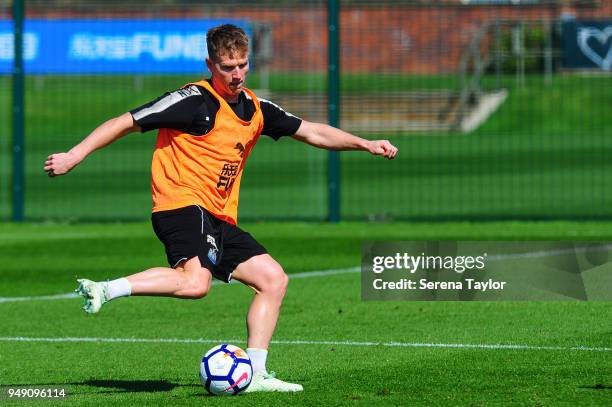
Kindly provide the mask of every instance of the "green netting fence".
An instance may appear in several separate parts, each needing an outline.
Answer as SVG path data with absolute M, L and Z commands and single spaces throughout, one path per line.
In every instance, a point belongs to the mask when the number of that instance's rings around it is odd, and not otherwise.
M 341 220 L 382 220 L 595 219 L 612 217 L 612 90 L 611 57 L 612 3 L 600 1 L 448 1 L 384 1 L 371 5 L 361 1 L 339 1 L 340 127 L 366 138 L 387 138 L 401 149 L 397 159 L 390 162 L 361 152 L 340 153 L 339 204 Z M 29 1 L 25 2 L 24 60 L 25 64 L 25 190 L 24 211 L 26 220 L 144 220 L 150 215 L 150 163 L 156 132 L 129 135 L 91 156 L 67 176 L 49 179 L 41 168 L 47 155 L 71 148 L 99 124 L 205 75 L 203 36 L 191 25 L 233 20 L 246 27 L 252 40 L 252 67 L 247 86 L 296 115 L 311 121 L 328 122 L 328 48 L 328 1 L 203 2 L 199 1 Z M 327 220 L 329 213 L 329 153 L 286 138 L 276 141 L 262 136 L 246 166 L 241 193 L 240 220 Z M 0 220 L 10 220 L 13 215 L 12 2 L 0 1 Z

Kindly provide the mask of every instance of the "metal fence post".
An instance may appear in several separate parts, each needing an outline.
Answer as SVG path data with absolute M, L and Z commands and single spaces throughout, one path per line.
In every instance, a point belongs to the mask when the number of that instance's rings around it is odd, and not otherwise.
M 13 86 L 13 145 L 12 198 L 12 220 L 16 222 L 20 222 L 24 220 L 24 112 L 24 90 L 23 45 L 24 7 L 25 0 L 13 0 L 14 59 L 12 76 Z
M 340 91 L 339 42 L 339 0 L 328 0 L 328 34 L 329 38 L 328 53 L 328 114 L 329 124 L 335 127 L 339 127 Z M 339 222 L 340 218 L 340 156 L 338 151 L 330 151 L 328 161 L 328 195 L 329 221 L 333 223 Z

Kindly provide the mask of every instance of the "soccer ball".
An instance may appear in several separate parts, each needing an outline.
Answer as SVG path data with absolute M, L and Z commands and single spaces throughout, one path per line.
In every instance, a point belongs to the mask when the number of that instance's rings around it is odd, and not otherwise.
M 229 344 L 223 344 L 214 347 L 207 352 L 202 359 L 200 369 L 200 378 L 202 383 L 208 392 L 214 395 L 235 395 L 246 389 L 250 383 L 252 378 L 252 369 L 251 362 L 246 352 L 239 347 Z

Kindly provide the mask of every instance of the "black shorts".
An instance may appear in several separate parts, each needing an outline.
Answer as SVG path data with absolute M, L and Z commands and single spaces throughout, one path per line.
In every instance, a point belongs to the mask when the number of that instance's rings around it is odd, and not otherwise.
M 248 233 L 235 226 L 217 218 L 201 207 L 195 205 L 172 210 L 156 212 L 152 214 L 152 220 L 153 228 L 157 236 L 164 245 L 168 262 L 173 269 L 183 261 L 198 256 L 202 266 L 210 270 L 214 277 L 225 282 L 230 282 L 232 273 L 238 265 L 254 256 L 267 253 L 266 249 L 260 244 Z

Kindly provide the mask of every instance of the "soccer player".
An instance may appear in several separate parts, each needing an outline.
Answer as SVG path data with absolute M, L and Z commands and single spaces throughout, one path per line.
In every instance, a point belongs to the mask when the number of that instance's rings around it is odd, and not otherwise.
M 277 139 L 286 135 L 316 147 L 332 150 L 361 150 L 393 160 L 399 150 L 386 140 L 366 140 L 321 123 L 308 122 L 288 113 L 270 101 L 260 99 L 244 86 L 249 67 L 248 38 L 240 27 L 226 24 L 212 28 L 207 34 L 208 57 L 205 62 L 212 75 L 209 79 L 189 84 L 140 107 L 105 122 L 69 151 L 50 155 L 43 168 L 51 177 L 65 175 L 93 152 L 132 132 L 159 129 L 152 162 L 153 229 L 164 246 L 170 267 L 156 267 L 125 277 L 102 283 L 79 278 L 77 292 L 85 298 L 84 311 L 96 314 L 104 304 L 114 299 L 131 295 L 148 296 L 164 296 L 191 299 L 204 298 L 210 289 L 212 276 L 228 283 L 232 278 L 250 287 L 256 292 L 247 314 L 247 352 L 253 364 L 254 376 L 246 392 L 263 391 L 295 392 L 304 390 L 301 385 L 281 381 L 266 370 L 267 350 L 275 328 L 288 283 L 288 277 L 282 268 L 252 236 L 236 226 L 240 183 L 245 162 L 261 134 Z

